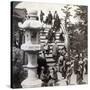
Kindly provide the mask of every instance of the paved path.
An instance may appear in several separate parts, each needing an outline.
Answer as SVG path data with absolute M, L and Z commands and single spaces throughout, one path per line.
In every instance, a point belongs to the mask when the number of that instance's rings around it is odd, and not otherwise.
M 63 78 L 61 74 L 61 73 L 58 72 L 58 77 L 59 81 L 58 82 L 58 86 L 65 86 L 66 84 L 66 79 Z M 73 73 L 71 77 L 71 81 L 70 85 L 77 85 L 76 79 L 76 75 Z M 84 76 L 83 80 L 83 83 L 86 84 L 88 83 L 88 75 L 84 74 L 83 78 Z

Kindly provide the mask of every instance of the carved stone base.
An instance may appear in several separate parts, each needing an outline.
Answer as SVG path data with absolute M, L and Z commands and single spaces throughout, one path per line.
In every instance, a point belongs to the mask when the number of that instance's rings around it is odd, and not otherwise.
M 21 84 L 23 88 L 32 88 L 37 87 L 41 87 L 42 81 L 40 79 L 32 80 L 29 78 L 28 78 L 24 80 Z
M 23 88 L 29 88 L 32 87 L 30 88 L 37 87 L 41 87 L 42 82 L 39 78 L 38 80 L 37 73 L 37 68 L 34 67 L 34 68 L 27 67 L 28 71 L 28 76 L 24 81 L 23 80 L 21 84 Z

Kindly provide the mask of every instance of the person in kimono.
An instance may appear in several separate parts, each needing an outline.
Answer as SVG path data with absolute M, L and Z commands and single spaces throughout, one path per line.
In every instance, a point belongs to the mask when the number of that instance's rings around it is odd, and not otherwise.
M 57 66 L 58 63 L 59 53 L 59 48 L 56 42 L 55 42 L 52 49 L 52 55 L 54 60 Z
M 43 22 L 43 18 L 44 14 L 42 10 L 41 9 L 40 16 L 40 21 Z
M 69 85 L 70 85 L 72 72 L 71 61 L 66 61 L 66 84 Z
M 48 16 L 48 24 L 52 25 L 52 19 L 53 19 L 51 11 L 49 11 Z

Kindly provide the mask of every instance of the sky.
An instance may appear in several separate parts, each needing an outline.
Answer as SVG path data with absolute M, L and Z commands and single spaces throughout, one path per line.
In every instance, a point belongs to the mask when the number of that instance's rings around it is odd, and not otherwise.
M 15 7 L 18 8 L 25 8 L 29 14 L 30 11 L 37 10 L 38 12 L 38 17 L 40 14 L 41 9 L 45 14 L 44 18 L 47 16 L 49 11 L 51 11 L 53 16 L 56 9 L 60 18 L 64 18 L 64 14 L 61 10 L 61 7 L 62 9 L 65 5 L 66 4 L 62 4 L 48 3 L 40 3 L 26 2 L 22 2 L 20 3 Z M 77 22 L 78 21 L 74 18 L 73 17 L 75 14 L 74 10 L 76 9 L 76 6 L 72 5 L 70 5 L 72 8 L 70 11 L 72 15 L 72 17 L 70 17 L 70 21 L 73 23 Z

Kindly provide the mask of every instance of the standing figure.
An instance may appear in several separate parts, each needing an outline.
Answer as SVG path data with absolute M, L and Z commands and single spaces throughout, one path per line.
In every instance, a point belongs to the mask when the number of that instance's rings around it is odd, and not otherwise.
M 59 67 L 59 72 L 63 73 L 62 72 L 63 62 L 64 59 L 62 55 L 61 54 L 58 60 L 58 65 L 59 63 L 58 69 Z
M 47 26 L 48 23 L 48 16 L 46 16 L 46 18 L 44 22 Z
M 75 57 L 74 64 L 74 73 L 77 74 L 78 72 L 78 66 L 79 68 L 78 64 L 79 66 L 78 61 L 78 57 L 80 56 L 76 55 Z
M 60 32 L 59 39 L 60 41 L 64 41 L 65 39 L 63 31 L 61 34 Z
M 48 41 L 45 45 L 46 50 L 45 48 L 45 50 L 47 55 L 48 55 L 50 51 L 50 47 Z
M 41 9 L 40 16 L 40 21 L 43 22 L 43 18 L 44 14 Z
M 42 67 L 46 68 L 44 69 L 47 70 L 48 66 L 45 58 L 38 56 L 37 62 L 38 66 L 37 70 L 38 78 L 40 78 Z
M 79 64 L 78 67 L 77 79 L 77 83 L 80 84 L 82 83 L 83 77 L 83 61 L 81 60 L 77 63 Z
M 57 71 L 55 67 L 53 67 L 52 69 L 51 67 L 50 74 L 50 79 L 48 85 L 51 86 L 56 86 L 57 81 L 58 83 L 58 78 Z
M 69 85 L 70 85 L 72 72 L 71 61 L 67 61 L 66 64 L 66 84 Z
M 55 20 L 58 15 L 56 10 L 54 14 L 54 18 Z
M 83 62 L 84 60 L 84 62 L 85 74 L 89 73 L 88 72 L 88 62 L 87 58 L 88 57 L 84 58 Z
M 61 21 L 60 20 L 58 15 L 57 15 L 54 21 L 54 27 L 55 31 L 59 30 L 60 28 Z
M 85 74 L 89 73 L 88 72 L 88 60 L 86 60 L 85 63 Z
M 48 83 L 50 79 L 50 73 L 48 69 L 47 70 L 44 68 L 43 67 L 41 73 L 40 78 L 42 81 L 43 82 L 41 86 L 43 87 L 48 86 Z
M 56 42 L 55 42 L 53 46 L 52 53 L 53 59 L 55 60 L 56 66 L 58 64 L 59 52 L 59 48 Z
M 52 15 L 51 11 L 49 11 L 48 18 L 48 24 L 52 25 Z
M 66 61 L 68 61 L 68 57 L 67 53 L 65 54 L 63 54 L 63 60 L 62 73 L 62 78 L 63 76 L 65 80 L 66 77 L 66 73 L 67 67 Z
M 55 37 L 55 33 L 52 27 L 49 31 L 47 37 L 46 35 L 46 40 L 47 38 L 49 43 L 50 43 L 56 39 Z

